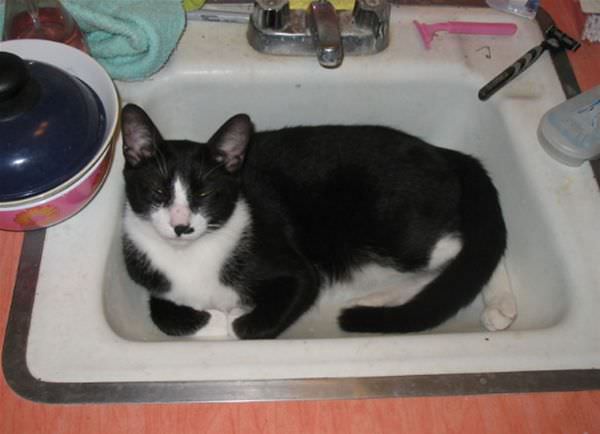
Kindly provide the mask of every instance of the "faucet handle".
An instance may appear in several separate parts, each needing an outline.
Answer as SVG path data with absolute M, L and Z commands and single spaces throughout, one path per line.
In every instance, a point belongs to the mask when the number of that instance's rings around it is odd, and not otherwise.
M 253 10 L 253 22 L 260 28 L 274 30 L 280 30 L 284 28 L 288 22 L 290 13 L 289 4 L 289 0 L 256 0 L 254 9 Z
M 338 19 L 335 8 L 332 3 L 326 0 L 315 0 L 310 3 L 309 10 L 309 18 L 311 31 L 316 48 L 318 61 L 323 66 L 327 68 L 335 68 L 341 65 L 343 58 L 343 49 Z

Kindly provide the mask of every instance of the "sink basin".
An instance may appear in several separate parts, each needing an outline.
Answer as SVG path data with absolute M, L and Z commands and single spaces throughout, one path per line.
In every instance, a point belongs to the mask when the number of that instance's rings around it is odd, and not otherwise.
M 119 241 L 123 203 L 122 156 L 119 152 L 105 185 L 94 201 L 73 219 L 50 229 L 26 235 L 3 354 L 5 377 L 16 392 L 29 399 L 47 402 L 120 402 L 219 401 L 362 397 L 514 391 L 591 389 L 600 387 L 600 335 L 596 319 L 600 301 L 600 200 L 591 165 L 573 168 L 556 163 L 539 145 L 535 132 L 542 114 L 578 91 L 565 55 L 546 56 L 484 104 L 477 99 L 477 90 L 526 51 L 540 42 L 549 18 L 541 11 L 539 24 L 487 9 L 402 6 L 392 9 L 390 47 L 378 55 L 346 58 L 340 68 L 326 71 L 311 57 L 273 57 L 255 52 L 246 42 L 244 25 L 190 22 L 177 50 L 163 70 L 145 82 L 118 83 L 123 102 L 133 102 L 145 108 L 166 137 L 205 141 L 226 118 L 241 111 L 249 114 L 259 130 L 299 124 L 379 124 L 399 128 L 435 144 L 472 154 L 483 160 L 499 190 L 508 229 L 508 250 L 502 265 L 505 285 L 511 285 L 520 314 L 509 330 L 488 333 L 478 321 L 483 306 L 480 298 L 444 325 L 427 332 L 407 335 L 368 336 L 339 333 L 332 325 L 326 302 L 277 340 L 250 341 L 198 338 L 170 338 L 160 333 L 149 320 L 143 290 L 131 282 L 125 273 Z M 429 22 L 453 20 L 515 22 L 520 28 L 514 37 L 439 35 L 426 52 L 411 21 Z

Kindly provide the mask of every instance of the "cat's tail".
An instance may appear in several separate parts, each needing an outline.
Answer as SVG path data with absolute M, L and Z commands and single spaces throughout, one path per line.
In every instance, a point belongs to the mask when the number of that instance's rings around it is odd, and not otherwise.
M 472 302 L 492 276 L 504 253 L 506 246 L 506 229 L 498 199 L 498 193 L 487 173 L 477 159 L 450 150 L 441 150 L 459 175 L 462 192 L 460 202 L 461 221 L 459 229 L 462 236 L 462 249 L 434 280 L 429 283 L 412 299 L 405 304 L 399 306 L 379 307 L 356 306 L 343 310 L 338 319 L 341 329 L 352 332 L 365 332 L 396 333 L 415 332 L 429 329 L 442 323 L 456 314 L 459 310 Z

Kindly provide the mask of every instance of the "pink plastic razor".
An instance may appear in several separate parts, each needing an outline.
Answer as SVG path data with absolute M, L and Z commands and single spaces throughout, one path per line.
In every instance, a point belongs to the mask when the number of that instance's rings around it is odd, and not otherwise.
M 467 34 L 490 35 L 505 35 L 509 36 L 515 34 L 517 30 L 517 25 L 513 23 L 493 23 L 473 22 L 453 21 L 430 24 L 421 23 L 417 21 L 413 21 L 417 28 L 420 34 L 426 49 L 430 49 L 432 40 L 435 34 L 440 31 L 446 31 L 455 34 Z

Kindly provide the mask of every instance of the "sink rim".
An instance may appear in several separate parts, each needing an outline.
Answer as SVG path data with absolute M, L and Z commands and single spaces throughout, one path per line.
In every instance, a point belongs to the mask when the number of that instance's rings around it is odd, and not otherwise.
M 421 396 L 438 396 L 563 391 L 576 391 L 600 389 L 600 370 L 596 369 L 450 374 L 416 375 L 355 378 L 330 378 L 267 380 L 169 381 L 113 382 L 46 382 L 31 375 L 25 358 L 28 334 L 45 234 L 45 229 L 27 233 L 24 239 L 3 350 L 3 365 L 6 381 L 17 394 L 32 401 L 48 403 L 110 403 L 197 402 L 236 402 L 323 399 L 346 399 Z
M 6 381 L 16 393 L 25 398 L 35 401 L 53 403 L 154 402 L 215 402 L 371 398 L 406 396 L 460 395 L 517 392 L 566 391 L 600 389 L 600 369 L 533 371 L 520 371 L 493 373 L 438 374 L 374 377 L 258 380 L 99 382 L 47 382 L 34 377 L 27 366 L 26 355 L 28 338 L 38 276 L 45 238 L 45 229 L 25 234 L 9 316 L 3 350 L 3 366 Z M 553 62 L 566 97 L 572 97 L 580 91 L 566 53 L 551 53 Z M 540 9 L 537 20 L 540 27 L 544 28 L 554 22 L 544 10 Z M 598 165 L 593 165 L 594 171 L 598 176 Z

